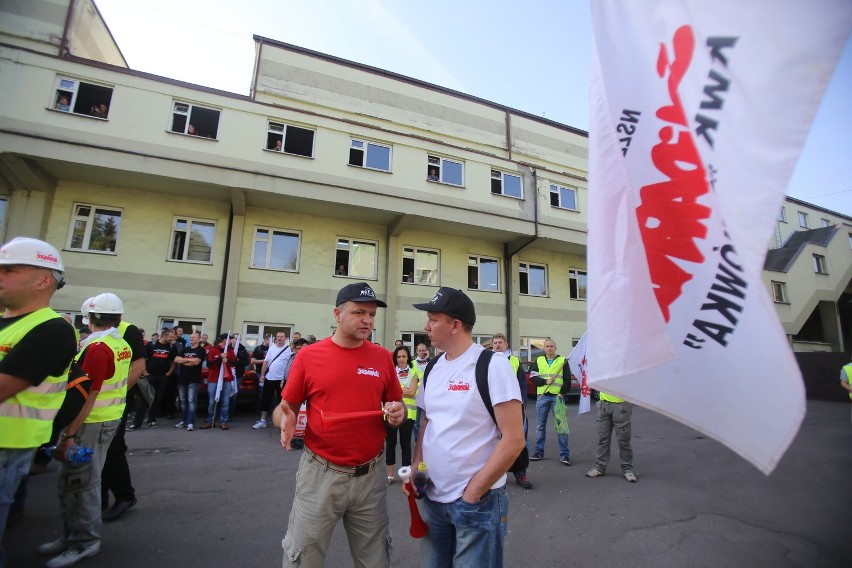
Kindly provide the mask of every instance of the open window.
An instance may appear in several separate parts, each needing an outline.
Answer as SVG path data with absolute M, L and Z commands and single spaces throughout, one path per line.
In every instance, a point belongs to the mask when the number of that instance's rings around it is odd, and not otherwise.
M 60 76 L 57 80 L 55 92 L 51 104 L 51 108 L 64 112 L 103 119 L 107 119 L 113 93 L 113 87 L 86 82 L 79 80 Z
M 205 138 L 214 139 L 218 139 L 218 129 L 220 114 L 219 110 L 199 106 L 189 103 L 175 101 L 173 105 L 172 118 L 170 127 L 170 131 L 176 133 Z
M 366 241 L 340 237 L 337 241 L 335 256 L 334 276 L 345 276 L 374 281 L 377 277 L 376 273 L 378 254 L 378 244 L 374 241 Z
M 464 186 L 464 167 L 463 163 L 438 156 L 428 156 L 427 171 L 427 181 L 437 182 L 460 186 Z
M 306 157 L 314 157 L 314 145 L 315 131 L 310 129 L 270 121 L 268 125 L 266 145 L 266 149 L 279 152 Z
M 390 171 L 391 163 L 391 147 L 376 143 L 352 138 L 350 146 L 349 165 L 354 166 L 383 171 Z
M 522 199 L 523 197 L 523 187 L 521 177 L 517 175 L 495 170 L 491 170 L 491 194 L 500 195 Z

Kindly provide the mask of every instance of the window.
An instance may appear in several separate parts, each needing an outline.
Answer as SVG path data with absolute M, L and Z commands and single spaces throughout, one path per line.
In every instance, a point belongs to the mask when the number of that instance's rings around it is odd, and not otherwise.
M 307 157 L 313 157 L 315 131 L 310 129 L 270 121 L 268 125 L 266 149 L 289 154 Z
M 215 334 L 205 330 L 205 320 L 193 318 L 171 317 L 166 316 L 158 318 L 158 326 L 155 332 L 158 333 L 164 328 L 170 328 L 179 327 L 183 329 L 184 335 L 188 340 L 188 336 L 194 332 L 198 332 L 199 334 L 208 333 L 208 336 L 215 336 Z M 214 342 L 216 337 L 210 337 L 210 342 Z
M 496 170 L 491 170 L 491 194 L 502 195 L 523 199 L 523 190 L 521 178 L 520 176 L 503 172 Z
M 218 127 L 220 114 L 219 110 L 202 107 L 189 103 L 177 102 L 176 100 L 173 104 L 172 120 L 170 128 L 171 132 L 212 139 L 217 139 L 218 135 Z
M 438 285 L 439 281 L 439 275 L 438 271 L 439 261 L 439 253 L 435 250 L 424 249 L 412 247 L 403 247 L 402 276 L 402 282 L 427 285 Z
M 212 253 L 216 229 L 216 223 L 212 221 L 204 221 L 187 218 L 174 218 L 173 230 L 169 256 L 169 260 L 208 263 L 212 262 Z
M 830 220 L 829 219 L 821 218 L 821 226 L 824 227 L 830 227 L 832 224 Z
M 807 213 L 799 211 L 798 214 L 799 223 L 800 227 L 804 228 L 808 228 L 808 217 Z
M 778 219 L 779 222 L 785 222 L 786 224 L 786 209 L 782 206 L 780 209 Z
M 544 344 L 547 338 L 522 337 L 521 341 L 519 357 L 522 362 L 527 361 L 535 362 L 538 357 L 544 355 Z
M 391 147 L 356 139 L 352 139 L 350 148 L 349 165 L 384 171 L 390 171 L 391 157 Z
M 51 105 L 53 109 L 80 115 L 91 116 L 96 118 L 107 119 L 113 91 L 112 87 L 88 83 L 65 77 L 58 77 L 54 97 Z
M 824 255 L 813 254 L 813 261 L 814 269 L 815 273 L 822 274 L 828 274 Z
M 411 332 L 402 331 L 399 338 L 402 339 L 404 346 L 409 348 L 409 351 L 413 359 L 417 357 L 416 349 L 418 345 L 422 343 L 426 345 L 429 352 L 428 358 L 434 357 L 434 350 L 431 346 L 428 336 L 425 332 L 421 331 Z M 392 349 L 390 345 L 388 349 Z
M 354 278 L 376 280 L 378 245 L 375 241 L 364 241 L 340 237 L 337 241 L 334 270 L 334 276 L 348 276 Z
M 468 289 L 495 292 L 499 292 L 499 264 L 497 259 L 477 256 L 469 256 L 468 265 Z
M 577 210 L 576 193 L 576 189 L 550 184 L 550 196 L 551 206 L 571 210 Z
M 569 277 L 570 299 L 585 300 L 587 299 L 587 273 L 585 270 L 569 269 Z
M 261 344 L 265 335 L 271 335 L 273 343 L 276 334 L 281 331 L 285 333 L 289 341 L 292 337 L 293 329 L 294 325 L 288 324 L 251 323 L 246 322 L 243 329 L 243 333 L 240 340 L 242 344 L 246 347 L 250 355 L 257 345 Z
M 270 270 L 293 271 L 298 271 L 299 263 L 300 233 L 261 227 L 255 227 L 252 258 L 250 267 Z
M 435 156 L 428 156 L 427 175 L 427 180 L 432 181 L 460 186 L 464 186 L 464 168 L 463 163 Z
M 538 265 L 530 263 L 521 262 L 519 265 L 519 285 L 520 289 L 519 293 L 522 295 L 543 296 L 547 296 L 546 269 L 545 265 Z
M 786 289 L 786 284 L 782 282 L 772 281 L 771 283 L 774 302 L 777 303 L 788 303 Z
M 115 253 L 120 231 L 122 210 L 118 209 L 76 203 L 73 208 L 74 213 L 69 233 L 67 249 L 95 252 Z

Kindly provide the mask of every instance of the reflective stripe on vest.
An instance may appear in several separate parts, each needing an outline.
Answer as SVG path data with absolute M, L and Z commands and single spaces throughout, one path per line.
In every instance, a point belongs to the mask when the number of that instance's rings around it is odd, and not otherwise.
M 563 383 L 563 375 L 565 362 L 565 358 L 561 356 L 557 356 L 551 365 L 548 365 L 546 357 L 542 356 L 537 358 L 538 376 L 546 380 L 554 376 L 554 382 L 549 385 L 544 385 L 537 387 L 537 394 L 559 394 Z
M 132 354 L 129 345 L 122 339 L 116 338 L 111 335 L 105 335 L 95 342 L 86 347 L 84 351 L 77 355 L 78 361 L 90 346 L 100 342 L 109 347 L 113 353 L 115 370 L 113 376 L 103 382 L 92 409 L 85 423 L 98 423 L 121 419 L 126 402 L 127 386 L 127 378 L 129 371 Z
M 52 422 L 64 400 L 68 367 L 60 376 L 49 376 L 39 385 L 25 389 L 0 404 L 0 448 L 30 448 L 37 447 L 49 439 L 52 427 Z M 47 321 L 62 317 L 50 308 L 43 308 L 29 314 L 0 331 L 0 361 L 35 327 Z

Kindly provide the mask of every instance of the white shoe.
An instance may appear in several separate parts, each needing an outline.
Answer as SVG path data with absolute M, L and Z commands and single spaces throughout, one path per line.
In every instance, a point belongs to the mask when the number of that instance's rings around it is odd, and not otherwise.
M 46 556 L 53 556 L 61 553 L 68 549 L 69 545 L 64 539 L 60 538 L 60 539 L 42 544 L 38 548 L 38 554 Z
M 187 425 L 182 421 L 178 423 L 173 426 L 177 429 L 183 428 Z
M 88 546 L 80 548 L 76 547 L 70 548 L 58 556 L 55 557 L 46 563 L 46 568 L 62 568 L 74 565 L 81 560 L 97 555 L 100 550 L 100 542 L 96 542 Z
M 186 426 L 186 430 L 189 431 L 194 431 L 195 429 L 194 425 L 193 424 L 189 424 Z
M 263 419 L 259 420 L 254 424 L 252 428 L 255 429 L 259 429 L 266 428 L 267 426 L 267 421 Z

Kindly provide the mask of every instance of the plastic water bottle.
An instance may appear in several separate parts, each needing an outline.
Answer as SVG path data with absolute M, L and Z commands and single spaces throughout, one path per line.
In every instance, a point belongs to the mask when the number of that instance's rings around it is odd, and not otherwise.
M 418 466 L 417 470 L 414 475 L 413 483 L 417 493 L 417 499 L 422 498 L 425 493 L 429 478 L 426 463 L 422 461 Z
M 91 462 L 93 457 L 93 449 L 86 447 L 79 446 L 75 444 L 68 448 L 65 455 L 65 458 L 68 463 L 82 464 Z M 44 452 L 48 457 L 53 458 L 56 447 L 55 445 L 45 448 Z

